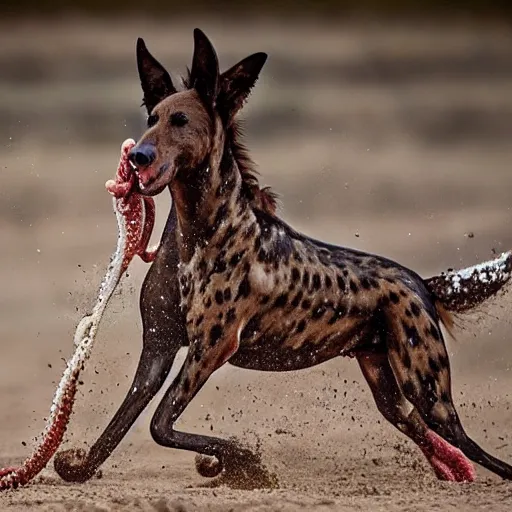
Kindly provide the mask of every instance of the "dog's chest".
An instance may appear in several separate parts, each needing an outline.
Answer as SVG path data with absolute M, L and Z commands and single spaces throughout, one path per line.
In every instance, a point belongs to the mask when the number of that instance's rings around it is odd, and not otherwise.
M 250 266 L 248 262 L 250 252 L 245 244 L 236 243 L 219 246 L 218 250 L 214 250 L 210 247 L 203 249 L 197 249 L 189 262 L 180 264 L 178 268 L 178 277 L 181 299 L 181 308 L 186 318 L 189 335 L 194 336 L 203 331 L 207 331 L 210 325 L 219 323 L 224 326 L 242 322 L 243 318 L 242 311 L 246 308 L 250 293 L 248 278 Z
M 210 261 L 202 251 L 197 250 L 189 262 L 185 263 L 180 263 L 178 267 L 178 278 L 181 300 L 181 308 L 184 313 L 188 314 L 198 302 L 203 302 L 201 296 L 205 295 L 207 282 L 209 281 L 208 276 L 211 271 L 210 265 Z

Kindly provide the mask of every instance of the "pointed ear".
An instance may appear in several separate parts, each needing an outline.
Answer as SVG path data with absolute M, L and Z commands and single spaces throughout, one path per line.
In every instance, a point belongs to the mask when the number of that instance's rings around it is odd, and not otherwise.
M 138 38 L 136 50 L 138 70 L 142 88 L 144 94 L 143 103 L 146 107 L 149 115 L 154 107 L 165 98 L 177 92 L 175 87 L 169 74 L 165 69 L 149 52 L 142 38 Z
M 196 89 L 199 95 L 206 105 L 213 107 L 217 98 L 219 79 L 219 68 L 217 55 L 210 41 L 201 30 L 196 28 L 194 31 L 194 52 L 191 72 L 190 73 L 190 86 Z
M 260 52 L 247 57 L 226 71 L 221 75 L 220 82 L 220 89 L 218 97 L 218 108 L 224 121 L 229 124 L 241 108 L 248 97 L 259 76 L 261 70 L 267 59 L 267 54 Z

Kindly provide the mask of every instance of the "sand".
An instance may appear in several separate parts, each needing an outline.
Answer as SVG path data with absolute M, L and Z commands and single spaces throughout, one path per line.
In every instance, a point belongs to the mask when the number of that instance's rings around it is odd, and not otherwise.
M 120 143 L 129 136 L 137 137 L 144 125 L 133 52 L 135 36 L 144 35 L 151 50 L 174 71 L 183 71 L 192 53 L 192 27 L 201 26 L 217 44 L 223 69 L 252 51 L 269 51 L 269 64 L 246 110 L 248 143 L 260 167 L 263 183 L 273 185 L 282 196 L 282 216 L 296 227 L 318 238 L 386 255 L 427 276 L 447 268 L 471 265 L 511 247 L 512 133 L 512 37 L 505 29 L 439 25 L 278 23 L 274 21 L 163 20 L 159 23 L 136 19 L 113 22 L 74 20 L 3 25 L 1 32 L 0 133 L 2 148 L 0 207 L 0 466 L 22 462 L 43 427 L 56 384 L 71 352 L 73 328 L 92 303 L 115 240 L 115 219 L 103 183 L 114 174 Z M 276 375 L 224 367 L 214 375 L 178 421 L 181 429 L 227 437 L 233 434 L 261 447 L 265 463 L 279 476 L 280 489 L 243 491 L 223 487 L 210 489 L 194 470 L 194 454 L 161 448 L 152 441 L 148 426 L 160 393 L 95 478 L 84 484 L 64 484 L 50 466 L 28 487 L 0 495 L 1 511 L 196 511 L 352 511 L 511 510 L 512 486 L 479 467 L 476 484 L 458 485 L 439 483 L 415 447 L 380 417 L 355 362 L 338 359 L 309 370 Z M 466 429 L 487 451 L 512 462 L 512 387 L 511 298 L 506 296 L 464 321 L 455 341 L 448 339 L 454 378 L 454 398 Z M 147 267 L 137 260 L 123 282 L 100 331 L 97 346 L 85 373 L 64 447 L 89 446 L 107 424 L 130 385 L 141 347 L 141 325 L 137 305 L 140 285 Z M 157 241 L 168 211 L 169 199 L 165 194 L 158 199 Z

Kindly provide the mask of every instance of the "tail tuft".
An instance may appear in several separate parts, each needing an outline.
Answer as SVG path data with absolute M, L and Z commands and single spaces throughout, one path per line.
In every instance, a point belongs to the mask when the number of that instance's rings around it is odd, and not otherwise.
M 512 250 L 501 254 L 498 258 L 460 270 L 446 273 L 426 279 L 425 283 L 445 312 L 462 313 L 467 313 L 482 305 L 488 300 L 496 296 L 512 278 Z

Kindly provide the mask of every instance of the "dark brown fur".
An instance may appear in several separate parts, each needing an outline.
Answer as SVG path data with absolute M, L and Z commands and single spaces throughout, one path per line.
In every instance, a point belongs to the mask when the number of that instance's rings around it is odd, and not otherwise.
M 151 423 L 151 435 L 160 445 L 193 451 L 217 459 L 209 466 L 202 459 L 197 467 L 204 476 L 214 476 L 224 469 L 224 475 L 244 485 L 271 485 L 272 479 L 253 454 L 233 441 L 175 431 L 173 425 L 213 371 L 229 361 L 232 365 L 266 371 L 287 371 L 310 367 L 340 355 L 356 356 L 383 415 L 428 454 L 433 433 L 440 435 L 447 451 L 454 445 L 472 459 L 505 478 L 512 478 L 512 467 L 485 452 L 464 433 L 452 401 L 449 361 L 440 324 L 452 328 L 450 310 L 455 312 L 473 288 L 480 304 L 509 281 L 508 266 L 496 280 L 502 286 L 488 287 L 479 295 L 483 280 L 463 278 L 468 286 L 460 287 L 460 276 L 436 277 L 427 282 L 411 270 L 385 258 L 315 240 L 295 231 L 275 215 L 275 196 L 267 189 L 260 189 L 252 162 L 241 142 L 235 117 L 256 81 L 267 56 L 255 53 L 219 76 L 216 54 L 205 35 L 196 29 L 193 64 L 184 91 L 177 91 L 165 69 L 151 56 L 142 42 L 137 43 L 139 71 L 151 125 L 132 152 L 142 194 L 154 195 L 169 187 L 173 204 L 155 263 L 148 272 L 141 295 L 144 346 L 134 383 L 123 404 L 97 443 L 78 462 L 62 456 L 56 460 L 56 468 L 65 479 L 83 481 L 90 477 L 117 444 L 163 384 L 180 346 L 189 346 L 187 359 L 159 406 Z M 458 476 L 459 481 L 469 478 L 467 473 Z M 463 456 L 456 456 L 458 463 L 464 464 Z M 455 471 L 454 462 L 444 461 Z

